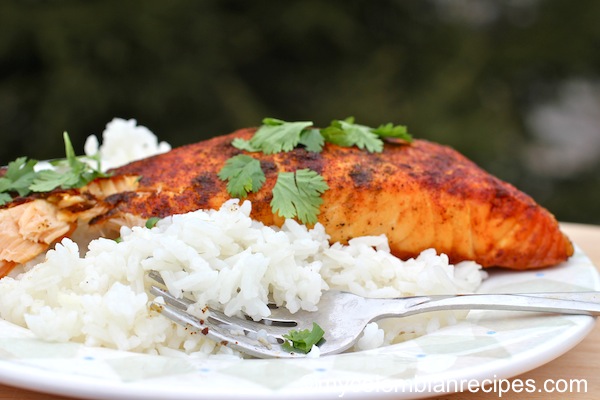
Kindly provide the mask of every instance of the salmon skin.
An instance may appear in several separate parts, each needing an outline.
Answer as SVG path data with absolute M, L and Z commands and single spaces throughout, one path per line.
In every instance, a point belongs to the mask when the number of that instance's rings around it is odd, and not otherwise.
M 423 140 L 414 140 L 411 144 L 387 141 L 381 153 L 371 153 L 355 148 L 326 144 L 320 153 L 310 152 L 302 148 L 277 154 L 248 153 L 259 160 L 267 178 L 261 191 L 247 195 L 252 204 L 252 217 L 268 225 L 282 225 L 283 219 L 271 210 L 272 190 L 279 172 L 309 168 L 321 174 L 330 188 L 324 194 L 317 221 L 323 224 L 332 241 L 345 243 L 353 237 L 386 234 L 393 254 L 404 259 L 415 257 L 423 250 L 433 248 L 447 255 L 452 263 L 471 259 L 485 267 L 495 266 L 521 270 L 551 266 L 566 260 L 574 253 L 573 244 L 560 230 L 555 217 L 531 198 L 511 185 L 491 175 L 451 148 Z M 202 209 L 217 208 L 230 197 L 223 182 L 217 175 L 227 159 L 245 152 L 230 145 L 234 138 L 250 139 L 256 129 L 243 129 L 230 134 L 174 149 L 167 153 L 134 162 L 114 170 L 112 179 L 137 177 L 135 188 L 114 193 L 101 199 L 103 211 L 90 220 L 90 224 L 102 224 L 129 216 L 145 218 L 160 217 Z

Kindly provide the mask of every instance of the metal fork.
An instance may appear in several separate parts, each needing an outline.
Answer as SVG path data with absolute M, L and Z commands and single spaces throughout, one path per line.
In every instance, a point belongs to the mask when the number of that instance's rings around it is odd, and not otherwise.
M 165 304 L 155 301 L 151 302 L 151 308 L 188 329 L 199 332 L 220 343 L 252 356 L 260 358 L 296 358 L 307 357 L 304 353 L 287 350 L 285 337 L 291 330 L 311 330 L 314 321 L 325 331 L 323 342 L 318 344 L 320 356 L 340 353 L 352 347 L 358 340 L 366 325 L 371 322 L 390 317 L 401 317 L 433 311 L 452 310 L 503 310 L 598 316 L 600 312 L 600 292 L 571 292 L 504 294 L 476 294 L 420 296 L 388 299 L 366 298 L 350 293 L 330 290 L 323 292 L 318 305 L 318 310 L 313 312 L 299 311 L 293 314 L 284 308 L 272 308 L 270 316 L 259 321 L 228 316 L 218 310 L 208 309 L 208 317 L 201 319 L 194 317 L 185 311 L 194 302 L 186 298 L 178 299 L 162 288 L 155 285 L 150 288 L 151 293 L 164 299 Z M 149 277 L 159 283 L 165 285 L 159 273 L 151 270 Z

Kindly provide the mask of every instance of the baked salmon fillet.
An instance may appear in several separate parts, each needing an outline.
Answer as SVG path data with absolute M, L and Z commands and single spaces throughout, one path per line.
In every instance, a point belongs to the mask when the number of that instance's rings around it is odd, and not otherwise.
M 309 168 L 321 174 L 330 188 L 324 193 L 318 221 L 324 225 L 333 242 L 345 242 L 356 236 L 387 234 L 392 253 L 401 258 L 415 257 L 423 250 L 433 248 L 448 255 L 452 263 L 471 259 L 485 266 L 498 266 L 516 269 L 538 268 L 560 263 L 573 254 L 573 245 L 561 231 L 554 216 L 521 191 L 489 174 L 451 148 L 422 140 L 415 140 L 410 144 L 386 143 L 381 153 L 369 153 L 354 147 L 342 147 L 326 143 L 322 152 L 316 153 L 297 148 L 289 152 L 270 155 L 252 153 L 260 162 L 267 178 L 262 190 L 247 195 L 252 204 L 252 217 L 266 224 L 280 225 L 284 220 L 273 213 L 270 204 L 278 172 Z M 91 221 L 96 223 L 125 214 L 133 214 L 144 218 L 181 213 L 198 209 L 217 208 L 229 197 L 225 183 L 216 176 L 228 158 L 243 152 L 230 145 L 234 138 L 250 139 L 255 129 L 243 129 L 228 135 L 177 148 L 168 153 L 132 163 L 116 170 L 114 176 L 141 176 L 135 191 L 118 193 L 106 198 L 111 210 Z
M 514 269 L 539 268 L 558 264 L 572 255 L 574 250 L 570 240 L 561 232 L 554 216 L 521 191 L 491 175 L 451 148 L 423 140 L 415 140 L 411 143 L 387 141 L 382 152 L 373 154 L 354 147 L 342 147 L 327 143 L 319 154 L 298 147 L 288 152 L 275 154 L 251 153 L 260 163 L 266 178 L 263 189 L 246 197 L 252 202 L 252 217 L 268 225 L 281 225 L 285 220 L 271 210 L 272 191 L 279 172 L 308 168 L 321 174 L 330 188 L 323 193 L 318 222 L 323 224 L 332 242 L 345 242 L 356 236 L 387 234 L 392 254 L 404 259 L 415 257 L 423 250 L 433 248 L 447 255 L 452 263 L 471 259 L 485 267 L 499 266 Z M 88 224 L 99 229 L 135 224 L 151 217 L 162 217 L 201 209 L 218 208 L 231 197 L 218 174 L 229 158 L 245 152 L 230 145 L 234 138 L 250 139 L 256 129 L 242 129 L 231 134 L 176 148 L 167 153 L 134 162 L 114 170 L 111 178 L 102 178 L 77 191 L 57 191 L 44 196 L 44 200 L 55 206 L 56 219 L 67 225 L 61 230 L 53 225 L 53 231 L 63 234 L 72 231 L 74 224 Z M 0 260 L 3 249 L 7 243 L 0 241 Z

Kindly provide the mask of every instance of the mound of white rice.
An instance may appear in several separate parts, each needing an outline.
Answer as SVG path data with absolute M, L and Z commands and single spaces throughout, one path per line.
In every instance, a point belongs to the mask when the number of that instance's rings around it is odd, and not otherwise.
M 211 342 L 203 335 L 192 335 L 163 317 L 149 310 L 147 292 L 150 282 L 145 276 L 148 270 L 159 270 L 171 292 L 198 300 L 197 312 L 206 305 L 222 308 L 227 314 L 244 313 L 256 318 L 269 315 L 269 293 L 277 304 L 293 311 L 300 309 L 315 310 L 322 291 L 331 288 L 351 291 L 365 296 L 390 297 L 409 295 L 468 292 L 477 288 L 482 278 L 481 267 L 471 262 L 449 265 L 447 257 L 428 250 L 415 259 L 404 261 L 390 255 L 385 236 L 355 238 L 348 245 L 328 244 L 328 237 L 320 223 L 310 230 L 292 220 L 287 220 L 281 229 L 266 226 L 249 218 L 251 203 L 229 200 L 219 210 L 198 211 L 161 220 L 153 229 L 139 227 L 121 229 L 121 242 L 103 238 L 92 241 L 86 254 L 81 257 L 78 245 L 67 238 L 46 254 L 46 259 L 20 275 L 0 280 L 0 316 L 6 320 L 27 327 L 39 337 L 55 341 L 77 341 L 92 346 L 103 346 L 126 350 L 163 354 L 172 350 L 206 354 L 232 351 Z M 454 321 L 463 314 L 435 313 L 383 323 L 386 335 L 373 324 L 359 344 L 361 349 L 401 340 L 402 335 L 418 335 Z
M 198 302 L 193 312 L 200 314 L 205 304 L 222 309 L 228 314 L 244 313 L 256 318 L 269 315 L 269 298 L 293 312 L 300 309 L 315 310 L 322 292 L 329 289 L 340 289 L 371 297 L 393 297 L 417 295 L 465 293 L 474 291 L 486 275 L 473 261 L 450 266 L 446 255 L 437 255 L 433 249 L 425 251 L 417 258 L 403 261 L 390 254 L 386 236 L 354 238 L 346 245 L 330 244 L 323 226 L 318 223 L 312 230 L 290 219 L 280 228 L 266 226 L 250 218 L 251 203 L 231 199 L 218 210 L 198 211 L 163 219 L 153 228 L 121 228 L 122 242 L 101 238 L 91 242 L 87 249 L 66 238 L 37 263 L 33 262 L 0 281 L 0 318 L 31 329 L 40 338 L 55 341 L 72 341 L 98 346 L 156 354 L 186 353 L 199 355 L 234 354 L 230 348 L 214 343 L 203 335 L 194 335 L 148 308 L 150 283 L 146 275 L 149 270 L 159 270 L 171 293 L 190 297 Z M 403 340 L 435 330 L 465 316 L 465 312 L 438 312 L 400 319 L 390 319 L 369 325 L 356 349 L 366 349 Z M 123 120 L 112 122 L 123 128 Z
M 102 161 L 101 166 L 103 171 L 121 166 L 133 161 L 142 159 L 156 154 L 160 154 L 168 151 L 172 148 L 168 143 L 164 142 L 159 143 L 156 136 L 146 127 L 141 125 L 137 125 L 137 121 L 133 119 L 126 120 L 121 118 L 114 118 L 111 122 L 107 123 L 106 127 L 102 134 L 102 143 L 100 146 L 98 138 L 94 135 L 89 136 L 86 141 L 84 147 L 84 151 L 87 156 L 94 156 L 99 155 Z

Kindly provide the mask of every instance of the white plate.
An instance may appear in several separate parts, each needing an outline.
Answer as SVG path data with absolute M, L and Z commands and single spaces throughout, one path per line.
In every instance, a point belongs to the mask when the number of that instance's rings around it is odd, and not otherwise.
M 99 348 L 91 348 L 73 343 L 48 343 L 33 337 L 31 332 L 0 319 L 0 383 L 56 394 L 83 398 L 156 399 L 174 398 L 183 399 L 252 399 L 391 398 L 398 399 L 427 397 L 468 388 L 468 384 L 497 381 L 517 375 L 542 365 L 570 350 L 590 332 L 596 319 L 586 316 L 564 316 L 492 311 L 472 311 L 466 321 L 407 342 L 374 350 L 313 359 L 293 360 L 250 360 L 178 358 L 144 355 Z M 599 277 L 590 260 L 578 248 L 574 257 L 559 266 L 542 270 L 521 272 L 494 271 L 481 287 L 480 292 L 523 292 L 600 290 Z

